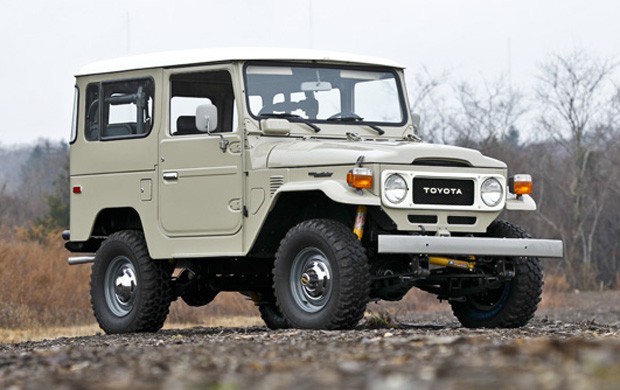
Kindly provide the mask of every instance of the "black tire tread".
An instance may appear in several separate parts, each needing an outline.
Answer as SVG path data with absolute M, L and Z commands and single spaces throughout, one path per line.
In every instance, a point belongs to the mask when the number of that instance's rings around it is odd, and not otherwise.
M 149 256 L 143 232 L 132 230 L 124 230 L 112 234 L 102 243 L 98 253 L 108 245 L 114 242 L 120 242 L 127 246 L 134 255 L 139 269 L 142 294 L 141 305 L 136 307 L 137 311 L 136 316 L 131 325 L 124 329 L 119 329 L 109 326 L 99 313 L 92 292 L 91 295 L 91 305 L 95 316 L 101 328 L 108 334 L 113 333 L 155 332 L 162 328 L 169 312 L 169 308 L 173 295 L 171 276 L 172 270 L 168 264 L 160 261 L 155 261 Z M 106 272 L 100 268 L 105 265 L 96 258 L 92 267 L 91 278 L 91 291 L 95 288 L 96 283 L 95 279 L 99 272 Z
M 276 289 L 275 282 L 277 278 L 278 264 L 282 259 L 281 251 L 284 244 L 294 236 L 304 231 L 316 234 L 326 240 L 333 250 L 340 269 L 340 292 L 338 304 L 331 318 L 322 328 L 327 329 L 350 329 L 356 326 L 363 317 L 369 300 L 370 281 L 369 274 L 369 265 L 365 250 L 353 232 L 341 223 L 327 219 L 312 219 L 300 223 L 291 229 L 284 238 L 276 254 L 276 259 L 274 263 L 274 292 Z M 303 324 L 296 324 L 288 318 L 280 303 L 276 300 L 278 306 L 289 324 L 299 327 Z
M 261 317 L 267 327 L 272 330 L 286 329 L 290 328 L 290 326 L 275 303 L 265 303 L 258 306 Z
M 494 317 L 485 321 L 473 320 L 467 316 L 468 307 L 467 303 L 454 302 L 451 304 L 453 312 L 463 326 L 471 328 L 518 328 L 526 325 L 533 317 L 541 300 L 543 281 L 543 274 L 540 259 L 533 257 L 528 258 L 522 257 L 515 257 L 515 276 L 511 284 L 511 291 L 505 308 Z M 487 230 L 487 236 L 492 237 L 527 238 L 531 237 L 526 230 L 519 226 L 503 220 L 495 220 Z

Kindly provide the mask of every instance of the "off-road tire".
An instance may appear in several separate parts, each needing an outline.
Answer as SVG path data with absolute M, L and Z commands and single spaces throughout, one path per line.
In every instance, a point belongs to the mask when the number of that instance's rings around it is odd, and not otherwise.
M 365 250 L 351 229 L 338 222 L 325 219 L 314 219 L 302 222 L 291 229 L 281 242 L 275 258 L 273 274 L 273 287 L 277 305 L 287 323 L 293 328 L 320 329 L 349 329 L 357 325 L 363 316 L 369 300 L 369 292 L 370 278 L 368 260 Z M 330 287 L 320 304 L 309 300 L 303 301 L 304 286 L 295 270 L 300 260 L 309 250 L 310 256 L 315 255 L 330 269 Z
M 472 328 L 515 328 L 525 326 L 533 317 L 541 299 L 543 280 L 542 267 L 539 259 L 534 257 L 513 257 L 509 259 L 514 263 L 515 273 L 514 278 L 504 284 L 502 293 L 498 303 L 488 310 L 482 310 L 472 303 L 472 297 L 468 298 L 466 302 L 451 301 L 452 311 L 464 327 Z M 505 221 L 497 220 L 492 223 L 487 230 L 486 237 L 525 238 L 531 237 L 523 228 Z
M 100 327 L 107 333 L 155 332 L 161 329 L 169 312 L 169 307 L 173 297 L 171 277 L 173 269 L 169 264 L 151 259 L 148 253 L 143 233 L 138 231 L 128 230 L 117 232 L 109 236 L 97 251 L 92 269 L 90 285 L 92 309 Z M 119 304 L 118 296 L 113 293 L 111 283 L 116 276 L 111 273 L 111 268 L 115 266 L 129 268 L 135 281 L 135 287 L 132 297 L 131 304 L 124 306 Z
M 272 330 L 286 329 L 290 328 L 290 326 L 275 303 L 266 303 L 259 305 L 259 311 L 262 319 L 267 327 Z

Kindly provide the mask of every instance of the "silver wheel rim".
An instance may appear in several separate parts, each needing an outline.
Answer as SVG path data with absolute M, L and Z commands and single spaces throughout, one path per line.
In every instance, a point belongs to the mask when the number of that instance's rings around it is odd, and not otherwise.
M 332 278 L 332 270 L 326 255 L 320 250 L 313 247 L 308 247 L 299 252 L 293 261 L 290 276 L 290 280 L 291 292 L 297 306 L 306 312 L 310 313 L 314 313 L 323 309 L 329 301 L 332 294 L 333 287 Z
M 107 307 L 118 317 L 123 317 L 130 313 L 134 306 L 138 288 L 135 268 L 131 261 L 126 256 L 118 256 L 111 261 L 110 265 L 106 270 L 104 282 L 104 290 Z

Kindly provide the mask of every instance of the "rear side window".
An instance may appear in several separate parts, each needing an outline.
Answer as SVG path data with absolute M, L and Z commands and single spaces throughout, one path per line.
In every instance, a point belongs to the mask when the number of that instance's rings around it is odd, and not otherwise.
M 85 138 L 90 141 L 112 139 L 120 139 L 146 136 L 152 129 L 153 121 L 154 83 L 152 79 L 139 79 L 116 82 L 92 83 L 87 86 L 86 95 L 86 115 Z

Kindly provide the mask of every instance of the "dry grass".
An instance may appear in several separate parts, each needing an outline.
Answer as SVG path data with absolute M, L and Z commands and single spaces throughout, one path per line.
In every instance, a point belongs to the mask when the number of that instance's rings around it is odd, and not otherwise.
M 91 323 L 88 289 L 89 277 L 89 267 L 71 267 L 67 265 L 66 260 L 68 253 L 64 248 L 59 234 L 51 234 L 43 238 L 41 242 L 17 235 L 4 233 L 0 239 L 0 266 L 3 270 L 0 274 L 0 328 L 18 329 L 34 329 L 45 327 L 80 325 Z
M 0 235 L 0 264 L 2 271 L 0 278 L 0 342 L 9 342 L 40 339 L 53 337 L 93 334 L 99 331 L 97 327 L 91 310 L 89 289 L 90 267 L 86 265 L 70 266 L 65 262 L 70 253 L 65 250 L 59 232 L 35 237 L 19 232 L 2 231 Z M 262 323 L 254 304 L 239 293 L 221 293 L 216 297 L 215 301 L 203 308 L 193 308 L 185 305 L 180 299 L 172 304 L 167 324 L 188 324 L 210 326 L 257 324 Z
M 408 319 L 415 316 L 416 313 L 428 313 L 444 311 L 450 311 L 449 303 L 440 301 L 433 295 L 413 287 L 405 296 L 401 301 L 393 302 L 380 301 L 379 303 L 371 303 L 368 307 L 366 315 L 366 325 L 370 327 L 392 327 L 398 324 L 404 319 Z
M 0 342 L 35 340 L 52 337 L 91 334 L 98 332 L 90 306 L 89 295 L 90 266 L 68 266 L 65 259 L 70 255 L 64 248 L 59 232 L 33 237 L 28 234 L 0 231 L 0 265 L 3 270 L 0 277 Z M 249 299 L 238 293 L 220 293 L 211 304 L 201 308 L 190 307 L 178 300 L 172 304 L 167 327 L 174 326 L 241 326 L 262 324 L 257 309 Z M 369 313 L 379 318 L 394 318 L 418 312 L 450 311 L 447 302 L 440 302 L 432 295 L 413 288 L 400 302 L 383 302 L 369 305 Z M 565 276 L 549 275 L 545 279 L 545 285 L 541 307 L 558 307 L 564 304 L 566 293 L 571 291 Z
M 97 335 L 103 333 L 93 319 L 93 323 L 89 325 L 56 327 L 55 326 L 24 329 L 0 329 L 0 343 L 18 343 L 28 341 L 39 341 L 64 337 L 76 337 Z M 211 327 L 245 327 L 260 326 L 264 325 L 263 321 L 257 316 L 221 316 L 204 318 L 200 322 L 178 323 L 168 321 L 163 329 L 181 329 L 190 328 L 198 326 Z
M 539 308 L 555 308 L 565 306 L 566 296 L 571 290 L 569 283 L 564 275 L 553 274 L 549 274 L 544 276 L 544 282 L 542 298 Z
M 214 301 L 203 307 L 191 307 L 185 304 L 180 298 L 171 305 L 170 314 L 168 318 L 168 322 L 179 323 L 186 323 L 205 324 L 217 317 L 236 317 L 259 316 L 258 310 L 252 301 L 248 298 L 238 293 L 224 292 L 217 295 Z
M 94 324 L 89 325 L 58 327 L 51 326 L 49 327 L 42 327 L 23 329 L 0 329 L 0 342 L 5 343 L 16 343 L 28 341 L 38 341 L 63 337 L 74 337 L 94 335 L 101 332 L 98 326 Z

